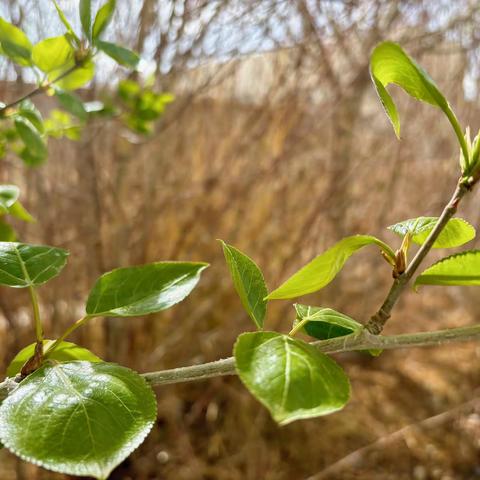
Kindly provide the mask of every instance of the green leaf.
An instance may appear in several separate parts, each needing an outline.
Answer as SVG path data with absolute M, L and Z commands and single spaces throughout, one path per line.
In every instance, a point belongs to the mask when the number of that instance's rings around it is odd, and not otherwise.
M 446 113 L 448 117 L 453 113 L 447 101 L 428 74 L 411 58 L 407 55 L 399 45 L 389 41 L 380 43 L 376 46 L 372 53 L 370 63 L 370 72 L 378 94 L 388 116 L 391 121 L 397 136 L 400 137 L 400 124 L 396 107 L 391 97 L 385 87 L 392 83 L 398 85 L 410 95 L 415 98 L 440 108 Z
M 32 45 L 25 33 L 17 27 L 6 21 L 0 16 L 0 43 L 3 53 L 15 62 L 23 66 L 27 66 L 31 65 L 31 59 Z
M 340 410 L 347 403 L 350 393 L 349 381 L 344 372 L 333 360 L 309 344 L 275 332 L 253 332 L 240 335 L 234 347 L 234 354 L 238 375 L 248 389 L 270 412 L 275 420 L 283 425 L 299 419 L 310 418 L 328 414 Z
M 116 0 L 108 0 L 98 11 L 96 15 L 94 23 L 92 32 L 92 36 L 94 40 L 98 38 L 104 31 L 110 22 L 114 13 L 116 5 Z
M 59 274 L 65 265 L 69 253 L 65 250 L 48 246 L 36 245 L 8 242 L 0 242 L 0 285 L 8 286 L 18 288 L 23 288 L 35 285 L 41 285 Z
M 19 156 L 28 167 L 36 167 L 44 163 L 46 156 L 38 156 L 33 152 L 31 151 L 26 147 L 19 152 Z
M 55 95 L 58 99 L 61 105 L 69 112 L 77 117 L 83 121 L 86 121 L 88 117 L 88 113 L 85 109 L 83 102 L 75 95 L 67 91 L 57 88 L 55 91 Z
M 38 131 L 34 128 L 30 122 L 21 118 L 17 117 L 15 120 L 15 126 L 17 131 L 25 146 L 32 155 L 37 158 L 41 161 L 45 159 L 48 153 L 46 144 L 45 143 Z
M 358 250 L 367 245 L 374 244 L 378 245 L 390 258 L 394 259 L 395 255 L 390 247 L 380 240 L 372 236 L 364 235 L 356 235 L 354 236 L 346 237 L 302 268 L 279 287 L 268 295 L 267 299 L 286 299 L 296 297 L 317 291 L 323 288 L 333 280 L 350 256 Z
M 45 365 L 26 378 L 4 401 L 0 407 L 0 440 L 6 448 L 21 458 L 35 464 L 60 473 L 106 479 L 114 468 L 142 443 L 150 431 L 156 419 L 156 400 L 152 390 L 141 376 L 129 369 L 113 364 L 77 361 L 66 363 Z
M 32 59 L 35 65 L 44 72 L 49 73 L 54 70 L 58 70 L 68 64 L 69 66 L 74 60 L 74 50 L 67 39 L 65 35 L 40 40 L 33 48 L 32 53 Z
M 16 239 L 16 234 L 13 228 L 8 224 L 2 220 L 0 218 L 0 242 L 14 242 Z
M 9 213 L 9 209 L 13 206 L 19 197 L 20 191 L 18 187 L 14 185 L 0 185 L 0 214 L 5 214 Z
M 37 129 L 39 133 L 44 134 L 44 128 L 42 116 L 40 112 L 33 103 L 29 100 L 25 100 L 21 102 L 18 110 L 18 114 L 26 119 Z
M 474 227 L 462 218 L 452 218 L 447 223 L 435 242 L 432 248 L 448 248 L 461 246 L 475 238 L 476 233 Z M 438 221 L 438 217 L 419 217 L 417 218 L 409 219 L 388 227 L 388 229 L 401 236 L 404 236 L 410 232 L 412 241 L 420 245 L 424 243 Z
M 79 7 L 79 11 L 82 28 L 85 34 L 87 39 L 91 40 L 91 20 L 92 16 L 91 11 L 91 0 L 80 0 Z
M 95 43 L 97 47 L 113 59 L 118 63 L 124 66 L 135 69 L 140 59 L 140 57 L 134 52 L 121 46 L 108 42 L 97 40 Z
M 67 362 L 75 360 L 82 360 L 92 362 L 102 362 L 101 359 L 88 350 L 70 342 L 63 341 L 59 345 L 48 357 L 51 360 L 55 360 L 59 362 Z M 13 377 L 20 373 L 23 366 L 34 354 L 36 343 L 32 343 L 18 352 L 7 368 L 7 377 Z M 44 351 L 46 351 L 49 346 L 54 343 L 54 340 L 43 340 Z
M 141 266 L 120 268 L 104 274 L 98 279 L 89 295 L 86 308 L 87 314 L 93 316 L 114 316 L 121 317 L 140 316 L 161 311 L 170 307 L 181 301 L 190 294 L 199 281 L 201 273 L 209 264 L 197 262 L 158 262 Z
M 64 90 L 75 90 L 82 87 L 93 79 L 95 72 L 95 65 L 91 59 L 87 59 L 81 66 L 79 66 L 62 79 L 55 82 L 56 86 Z M 61 75 L 72 68 L 74 64 L 72 64 L 60 69 L 53 71 L 49 74 L 49 80 L 54 81 Z
M 471 250 L 449 256 L 435 263 L 424 271 L 416 278 L 414 286 L 415 288 L 420 285 L 439 285 L 450 286 L 454 285 L 467 286 L 473 286 L 480 285 L 480 250 Z
M 343 336 L 360 331 L 364 327 L 360 323 L 341 313 L 329 308 L 315 307 L 299 304 L 295 304 L 296 316 L 297 322 L 304 322 L 304 330 L 311 336 L 321 340 Z
M 71 25 L 68 21 L 63 12 L 59 6 L 56 0 L 52 0 L 53 2 L 58 15 L 61 21 L 66 28 L 68 33 L 74 40 L 77 45 L 81 44 L 80 43 L 80 40 L 75 33 Z
M 16 201 L 9 209 L 8 213 L 13 217 L 14 217 L 26 222 L 35 222 L 35 218 L 31 215 L 19 201 Z
M 263 275 L 257 264 L 247 256 L 234 247 L 221 241 L 226 261 L 232 277 L 235 288 L 246 311 L 258 328 L 263 328 L 264 320 L 266 315 L 267 303 L 264 299 L 267 296 L 268 292 Z

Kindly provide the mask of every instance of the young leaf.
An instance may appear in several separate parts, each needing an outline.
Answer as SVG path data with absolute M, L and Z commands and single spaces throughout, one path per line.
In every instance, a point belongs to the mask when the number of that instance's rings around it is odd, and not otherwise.
M 93 316 L 110 316 L 125 317 L 146 315 L 164 310 L 178 303 L 188 296 L 198 283 L 201 272 L 209 265 L 205 263 L 185 262 L 158 262 L 141 266 L 120 268 L 104 274 L 98 279 L 89 295 L 86 308 L 87 314 Z
M 5 214 L 9 213 L 9 209 L 13 206 L 19 197 L 20 191 L 18 187 L 14 185 L 0 185 L 0 214 Z
M 63 12 L 59 6 L 56 0 L 52 0 L 53 2 L 58 15 L 61 21 L 66 28 L 68 33 L 70 36 L 70 38 L 74 39 L 75 43 L 78 45 L 80 44 L 80 40 L 76 34 L 75 33 L 71 25 L 68 21 Z
M 423 285 L 443 285 L 447 286 L 456 285 L 473 286 L 480 285 L 480 250 L 471 250 L 449 256 L 435 263 L 424 271 L 416 278 L 414 286 Z
M 476 233 L 474 227 L 462 218 L 451 218 L 448 222 L 431 248 L 449 248 L 461 246 L 475 238 Z M 425 241 L 437 223 L 439 217 L 420 217 L 409 219 L 390 226 L 387 228 L 401 236 L 405 236 L 408 232 L 412 235 L 411 240 L 418 244 L 422 245 Z
M 275 420 L 283 425 L 299 419 L 310 418 L 332 413 L 343 408 L 349 399 L 350 391 L 349 382 L 343 370 L 328 356 L 318 351 L 315 347 L 304 342 L 275 332 L 253 332 L 240 335 L 234 347 L 234 354 L 237 371 L 241 380 L 250 392 L 269 410 Z
M 98 11 L 96 15 L 94 23 L 92 32 L 92 36 L 93 40 L 99 38 L 106 28 L 110 22 L 116 7 L 116 0 L 108 0 Z
M 82 28 L 85 34 L 87 39 L 91 40 L 91 0 L 80 0 L 79 7 L 79 11 Z
M 370 72 L 379 97 L 398 137 L 400 136 L 400 123 L 397 110 L 393 100 L 385 88 L 391 83 L 398 85 L 414 98 L 438 107 L 445 113 L 456 131 L 458 121 L 455 126 L 452 121 L 456 118 L 447 101 L 428 74 L 411 58 L 407 55 L 399 45 L 388 41 L 377 45 L 372 53 L 370 61 Z
M 35 218 L 28 212 L 22 204 L 21 202 L 17 201 L 9 208 L 8 212 L 11 216 L 19 219 L 26 222 L 35 222 Z
M 294 305 L 297 316 L 297 322 L 304 322 L 304 330 L 311 336 L 321 340 L 348 335 L 355 332 L 359 332 L 363 327 L 360 323 L 341 313 L 329 308 L 314 307 L 298 304 Z
M 0 16 L 0 43 L 3 53 L 15 62 L 22 66 L 27 66 L 31 65 L 31 57 L 32 45 L 25 33 L 17 27 L 6 21 Z
M 45 365 L 26 378 L 4 401 L 0 407 L 0 440 L 6 448 L 21 458 L 50 470 L 66 474 L 106 479 L 114 468 L 142 443 L 150 431 L 156 419 L 156 400 L 152 391 L 143 378 L 131 370 L 114 364 L 76 361 L 67 363 Z
M 342 268 L 350 256 L 358 250 L 367 245 L 374 244 L 380 247 L 382 251 L 391 258 L 394 259 L 395 255 L 390 247 L 380 240 L 372 236 L 364 235 L 355 235 L 343 239 L 325 252 L 317 257 L 297 272 L 279 287 L 268 295 L 267 299 L 286 299 L 296 297 L 317 291 L 321 289 L 331 282 Z
M 44 141 L 39 133 L 32 125 L 29 121 L 22 119 L 24 118 L 17 117 L 14 122 L 17 131 L 25 146 L 28 150 L 33 156 L 41 161 L 46 158 L 48 152 L 47 147 Z
M 69 253 L 65 250 L 48 246 L 33 245 L 9 242 L 0 242 L 0 285 L 8 286 L 16 288 L 23 288 L 36 285 L 41 285 L 59 274 L 65 265 Z
M 65 90 L 75 90 L 82 87 L 86 84 L 91 81 L 95 73 L 95 65 L 92 60 L 88 59 L 83 64 L 72 71 L 62 79 L 56 82 L 56 86 Z M 57 70 L 52 71 L 49 75 L 49 81 L 55 81 L 58 77 L 72 68 L 74 64 L 73 63 Z
M 59 101 L 62 106 L 69 112 L 77 117 L 83 121 L 86 121 L 88 117 L 88 113 L 85 109 L 83 102 L 75 95 L 67 91 L 57 88 L 55 91 L 55 95 Z
M 66 65 L 70 65 L 74 59 L 74 50 L 67 39 L 65 35 L 45 39 L 34 45 L 32 52 L 32 59 L 35 65 L 44 72 L 49 73 L 54 70 L 58 70 Z
M 97 47 L 121 65 L 134 69 L 137 65 L 140 59 L 140 57 L 134 52 L 121 46 L 108 42 L 97 40 L 95 43 Z
M 232 246 L 221 241 L 225 258 L 232 277 L 235 288 L 246 311 L 258 328 L 263 328 L 267 307 L 267 301 L 263 299 L 267 296 L 268 292 L 262 272 L 253 260 Z
M 92 362 L 102 362 L 101 359 L 88 350 L 70 342 L 64 341 L 48 356 L 49 359 L 58 361 L 59 362 L 67 362 L 75 360 L 82 360 Z M 20 372 L 24 364 L 33 356 L 36 344 L 35 342 L 20 350 L 11 362 L 7 369 L 7 377 L 14 377 Z M 54 340 L 44 340 L 43 343 L 44 351 L 46 351 L 49 346 L 54 343 Z

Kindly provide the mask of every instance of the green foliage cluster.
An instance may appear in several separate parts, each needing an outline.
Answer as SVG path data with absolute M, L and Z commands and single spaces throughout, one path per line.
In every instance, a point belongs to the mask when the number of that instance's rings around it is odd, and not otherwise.
M 0 407 L 0 442 L 19 457 L 58 472 L 75 475 L 88 475 L 102 480 L 145 439 L 155 420 L 156 408 L 153 392 L 142 377 L 125 367 L 105 362 L 88 350 L 66 341 L 68 335 L 95 317 L 132 317 L 158 313 L 185 299 L 196 286 L 207 264 L 199 262 L 162 262 L 117 269 L 102 275 L 93 286 L 86 303 L 85 315 L 55 340 L 44 339 L 36 294 L 37 287 L 59 274 L 66 264 L 68 252 L 60 248 L 0 241 L 0 285 L 28 289 L 31 294 L 37 341 L 20 351 L 11 362 L 7 374 L 17 378 L 19 385 Z M 221 242 L 227 265 L 240 300 L 256 330 L 239 335 L 233 350 L 237 373 L 245 386 L 270 412 L 273 418 L 282 425 L 301 419 L 330 414 L 343 408 L 350 399 L 349 378 L 337 362 L 311 344 L 295 337 L 300 332 L 320 341 L 361 335 L 365 328 L 361 323 L 326 306 L 296 304 L 289 333 L 265 330 L 268 301 L 290 299 L 317 292 L 332 282 L 351 256 L 364 247 L 371 245 L 377 247 L 397 279 L 409 269 L 407 259 L 411 244 L 426 245 L 441 219 L 434 217 L 421 217 L 403 221 L 387 228 L 402 238 L 400 248 L 394 249 L 381 239 L 368 235 L 348 236 L 319 255 L 270 293 L 259 266 L 243 252 L 225 242 Z M 460 145 L 462 174 L 458 185 L 471 189 L 479 174 L 477 139 L 472 143 L 467 135 L 459 135 L 459 124 L 450 106 L 428 75 L 396 44 L 385 42 L 375 48 L 371 61 L 372 80 L 397 135 L 401 131 L 396 106 L 385 87 L 394 82 L 415 98 L 441 108 L 453 127 Z M 81 0 L 80 11 L 84 39 L 80 41 L 56 5 L 67 32 L 60 40 L 49 39 L 58 54 L 42 60 L 41 49 L 30 46 L 25 36 L 15 30 L 14 41 L 0 37 L 3 51 L 17 63 L 27 65 L 32 62 L 47 73 L 63 68 L 70 54 L 72 49 L 89 45 L 128 65 L 135 63 L 133 55 L 98 39 L 113 14 L 115 2 L 109 1 L 98 11 L 93 22 L 90 1 Z M 431 266 L 416 278 L 415 285 L 480 285 L 480 251 L 471 250 L 449 256 Z M 135 115 L 127 120 L 136 131 L 150 131 L 150 124 L 171 99 L 126 80 L 120 86 L 120 97 Z M 475 229 L 462 218 L 449 218 L 432 246 L 436 248 L 460 247 L 475 237 Z M 0 193 L 0 211 L 2 215 L 15 215 L 22 210 L 15 187 L 4 186 Z M 35 114 L 29 119 L 17 113 L 15 128 L 27 138 L 35 127 Z M 89 69 L 93 51 L 88 47 L 80 63 L 80 70 Z M 81 110 L 79 104 L 70 103 L 70 110 Z M 68 94 L 60 102 L 69 103 Z M 25 142 L 27 148 L 39 150 Z

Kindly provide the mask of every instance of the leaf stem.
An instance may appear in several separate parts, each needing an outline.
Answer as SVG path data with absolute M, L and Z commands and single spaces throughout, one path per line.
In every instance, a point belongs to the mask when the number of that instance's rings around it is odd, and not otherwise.
M 371 333 L 377 335 L 382 331 L 385 324 L 391 316 L 391 312 L 408 282 L 415 273 L 423 260 L 429 252 L 440 234 L 450 220 L 457 211 L 458 205 L 467 192 L 474 186 L 476 180 L 466 182 L 461 179 L 458 183 L 456 188 L 450 200 L 444 208 L 435 226 L 410 263 L 403 274 L 394 279 L 393 283 L 381 307 L 370 319 L 366 325 L 366 329 Z
M 44 353 L 44 357 L 48 357 L 66 338 L 77 329 L 89 320 L 93 316 L 87 315 L 78 320 L 74 323 L 57 339 L 50 345 Z
M 43 342 L 43 329 L 39 310 L 39 306 L 38 299 L 35 288 L 31 284 L 28 288 L 31 301 L 33 310 L 36 337 L 37 343 Z
M 466 163 L 467 171 L 461 173 L 468 173 L 468 169 L 470 166 L 469 150 L 468 149 L 463 132 L 456 116 L 450 107 L 448 107 L 445 112 L 452 126 L 457 137 L 459 143 Z
M 291 338 L 309 322 L 309 318 L 307 317 L 297 323 L 291 330 L 288 334 Z

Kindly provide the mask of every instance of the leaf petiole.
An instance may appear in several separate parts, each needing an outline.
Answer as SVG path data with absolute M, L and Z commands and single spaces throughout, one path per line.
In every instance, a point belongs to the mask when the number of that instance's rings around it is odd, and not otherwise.
M 78 320 L 74 323 L 54 342 L 50 345 L 44 353 L 45 358 L 55 350 L 69 335 L 88 321 L 89 319 L 95 317 L 91 315 L 86 315 Z

